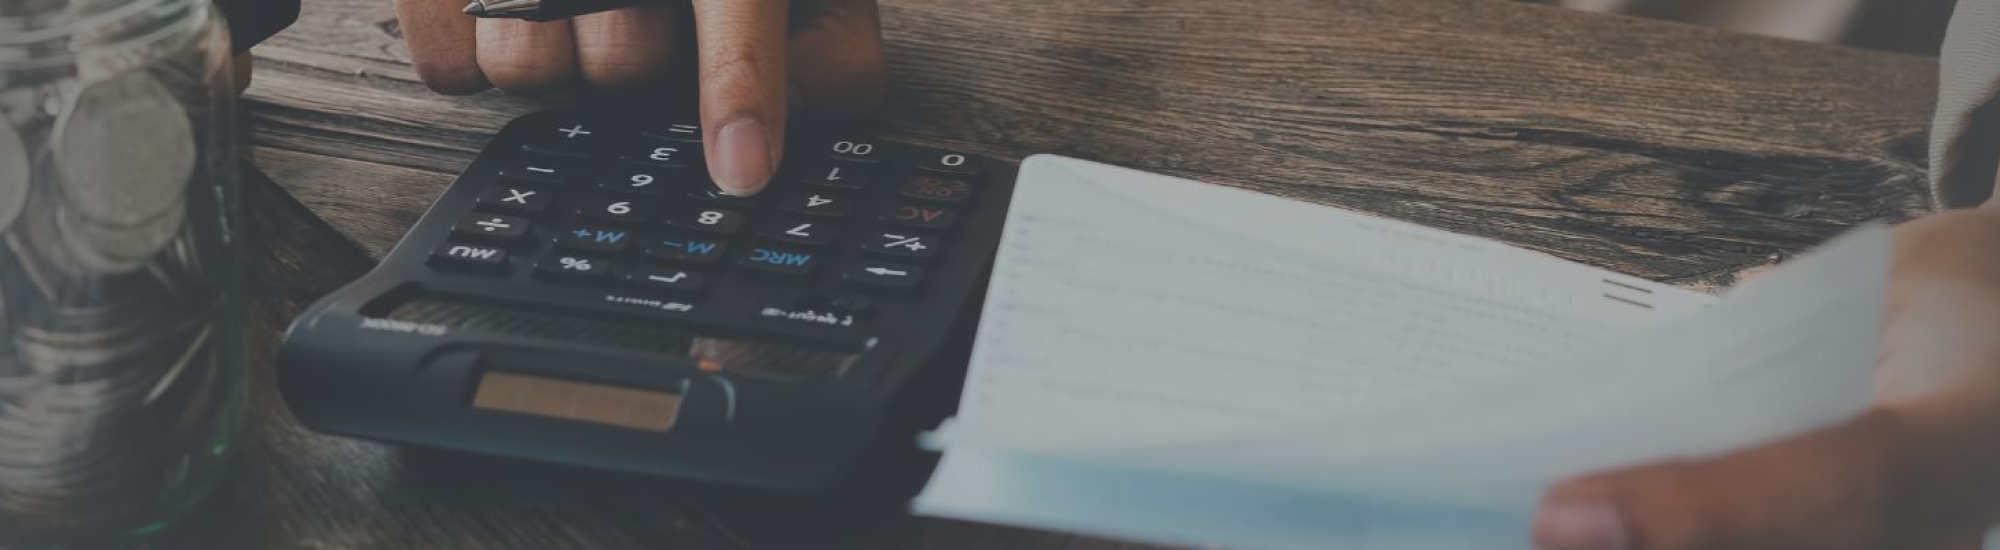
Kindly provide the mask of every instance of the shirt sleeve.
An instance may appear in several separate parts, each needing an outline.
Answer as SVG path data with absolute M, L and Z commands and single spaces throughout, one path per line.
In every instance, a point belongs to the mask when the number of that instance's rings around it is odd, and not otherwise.
M 1995 101 L 1996 93 L 2000 93 L 2000 0 L 1959 0 L 1952 22 L 1947 32 L 1940 59 L 1939 98 L 1931 136 L 1930 161 L 1933 193 L 1937 206 L 1945 208 L 1974 206 L 1986 201 L 1995 189 L 1996 171 L 2000 166 L 2000 102 Z
M 223 15 L 230 31 L 234 52 L 243 53 L 286 28 L 296 20 L 300 11 L 300 0 L 214 0 L 215 5 Z

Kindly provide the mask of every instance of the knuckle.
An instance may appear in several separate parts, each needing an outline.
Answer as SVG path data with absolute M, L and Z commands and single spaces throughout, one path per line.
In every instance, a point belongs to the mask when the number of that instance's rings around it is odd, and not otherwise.
M 437 93 L 449 95 L 466 95 L 483 91 L 489 86 L 485 77 L 476 65 L 464 64 L 417 63 L 416 69 L 421 80 L 429 89 Z
M 480 64 L 486 78 L 496 87 L 510 92 L 521 93 L 537 93 L 555 90 L 569 83 L 569 73 L 541 65 L 507 61 Z
M 613 89 L 629 88 L 649 84 L 658 79 L 661 74 L 660 68 L 652 64 L 633 62 L 603 61 L 581 63 L 580 70 L 584 82 L 594 87 Z

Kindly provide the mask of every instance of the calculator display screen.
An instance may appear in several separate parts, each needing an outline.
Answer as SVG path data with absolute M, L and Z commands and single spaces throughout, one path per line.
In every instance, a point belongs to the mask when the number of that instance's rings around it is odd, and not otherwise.
M 422 298 L 396 305 L 387 316 L 392 320 L 426 323 L 512 336 L 574 344 L 602 350 L 663 354 L 690 358 L 704 371 L 784 381 L 836 378 L 846 375 L 864 352 L 837 350 L 811 345 L 700 334 L 656 322 L 628 321 L 543 310 L 470 303 L 465 301 Z

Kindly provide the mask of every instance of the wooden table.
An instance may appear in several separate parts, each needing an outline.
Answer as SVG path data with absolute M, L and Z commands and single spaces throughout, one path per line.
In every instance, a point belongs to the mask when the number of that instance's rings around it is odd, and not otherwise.
M 1923 143 L 1935 83 L 1933 59 L 1732 35 L 1675 24 L 1581 13 L 1495 0 L 1009 0 L 885 0 L 884 17 L 895 86 L 882 124 L 888 137 L 1011 158 L 1046 152 L 1095 159 L 1399 218 L 1501 240 L 1648 278 L 1709 289 L 1866 219 L 1904 219 L 1925 209 Z M 489 94 L 468 98 L 433 97 L 415 79 L 388 0 L 310 0 L 300 24 L 259 50 L 258 83 L 247 93 L 253 160 L 285 193 L 259 183 L 248 189 L 259 239 L 253 343 L 254 410 L 237 474 L 210 509 L 165 546 L 205 549 L 490 548 L 742 548 L 758 534 L 713 514 L 706 499 L 671 487 L 532 469 L 478 467 L 305 432 L 293 421 L 272 389 L 269 359 L 280 329 L 305 302 L 357 275 L 396 241 L 491 132 L 512 116 L 563 102 Z M 847 527 L 813 548 L 1101 548 L 1115 542 L 916 518 Z

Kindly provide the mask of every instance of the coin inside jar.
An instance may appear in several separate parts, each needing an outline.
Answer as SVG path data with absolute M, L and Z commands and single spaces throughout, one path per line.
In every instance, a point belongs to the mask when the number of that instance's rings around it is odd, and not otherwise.
M 57 120 L 52 152 L 60 179 L 65 205 L 92 220 L 123 227 L 139 226 L 180 208 L 198 160 L 196 137 L 188 115 L 170 91 L 144 70 L 131 70 L 94 83 L 81 90 Z
M 77 210 L 62 207 L 57 218 L 59 233 L 75 259 L 92 270 L 107 274 L 118 274 L 134 271 L 149 264 L 156 255 L 181 234 L 185 210 L 177 203 L 155 219 L 143 221 L 136 225 L 127 226 L 95 221 L 77 214 Z
M 31 173 L 29 164 L 30 158 L 23 140 L 5 117 L 0 117 L 0 232 L 4 232 L 17 218 L 26 205 L 29 190 Z

